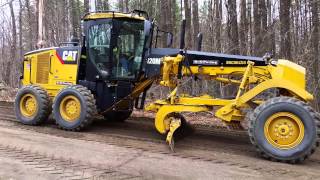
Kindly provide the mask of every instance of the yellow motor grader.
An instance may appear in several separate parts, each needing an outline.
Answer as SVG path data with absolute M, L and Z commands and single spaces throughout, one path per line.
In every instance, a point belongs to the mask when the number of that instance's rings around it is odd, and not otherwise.
M 124 121 L 129 117 L 134 107 L 143 108 L 147 91 L 151 86 L 155 82 L 169 88 L 170 92 L 166 99 L 158 100 L 146 106 L 146 110 L 155 112 L 155 126 L 158 132 L 167 136 L 167 142 L 173 147 L 174 132 L 185 125 L 185 121 L 182 112 L 214 112 L 215 116 L 228 124 L 238 124 L 242 121 L 248 121 L 248 133 L 251 141 L 261 156 L 274 160 L 292 163 L 301 162 L 312 154 L 319 145 L 320 127 L 319 117 L 308 103 L 313 100 L 313 96 L 306 90 L 306 69 L 288 60 L 276 59 L 266 56 L 264 58 L 247 56 L 231 55 L 198 51 L 187 51 L 184 47 L 185 25 L 183 20 L 180 38 L 180 48 L 159 48 L 155 47 L 160 33 L 167 36 L 167 43 L 168 47 L 172 44 L 172 34 L 158 29 L 154 21 L 150 20 L 146 12 L 135 10 L 129 13 L 106 11 L 86 14 L 83 19 L 84 33 L 81 43 L 75 41 L 68 43 L 64 43 L 57 47 L 42 49 L 26 53 L 23 60 L 23 73 L 21 77 L 22 86 L 16 95 L 15 106 L 16 117 L 23 123 L 29 125 L 37 125 L 43 123 L 48 117 L 52 113 L 57 124 L 64 130 L 78 131 L 88 126 L 97 114 L 101 114 L 108 120 Z M 237 94 L 231 98 L 213 97 L 207 94 L 199 96 L 193 96 L 180 93 L 180 89 L 183 77 L 187 76 L 237 85 Z M 271 89 L 275 91 L 273 98 L 266 98 L 262 94 Z

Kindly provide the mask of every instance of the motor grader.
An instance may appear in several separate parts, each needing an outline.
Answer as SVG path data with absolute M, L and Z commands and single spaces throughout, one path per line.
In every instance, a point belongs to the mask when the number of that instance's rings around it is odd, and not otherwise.
M 184 46 L 185 27 L 183 22 L 179 48 L 157 48 L 156 44 L 160 31 L 167 36 L 169 47 L 172 43 L 172 34 L 158 29 L 155 22 L 149 19 L 147 13 L 135 10 L 129 13 L 124 13 L 108 11 L 89 13 L 83 17 L 84 34 L 81 43 L 76 42 L 64 43 L 57 47 L 41 49 L 26 53 L 23 60 L 23 72 L 21 78 L 22 86 L 17 93 L 15 101 L 15 112 L 18 120 L 27 125 L 37 125 L 46 121 L 51 113 L 59 127 L 65 130 L 78 131 L 89 126 L 97 114 L 103 115 L 106 120 L 112 120 L 123 121 L 129 117 L 134 107 L 143 108 L 147 91 L 153 83 L 159 83 L 170 90 L 167 98 L 156 101 L 146 106 L 145 110 L 155 112 L 155 126 L 157 131 L 166 136 L 167 143 L 173 148 L 175 132 L 186 124 L 183 112 L 214 112 L 215 116 L 228 125 L 237 124 L 244 121 L 248 121 L 248 133 L 251 141 L 261 156 L 273 160 L 292 163 L 301 162 L 312 154 L 319 145 L 320 127 L 319 117 L 309 104 L 313 99 L 313 95 L 306 91 L 306 69 L 290 61 L 268 57 L 257 57 L 233 55 L 187 50 Z M 183 77 L 188 77 L 237 85 L 237 94 L 233 98 L 214 97 L 207 94 L 196 96 L 187 95 L 181 92 Z M 274 91 L 274 98 L 265 98 L 263 92 Z

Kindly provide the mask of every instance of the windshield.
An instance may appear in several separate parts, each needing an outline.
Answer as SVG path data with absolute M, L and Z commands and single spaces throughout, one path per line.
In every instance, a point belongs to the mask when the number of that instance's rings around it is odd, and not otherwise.
M 144 43 L 145 39 L 144 30 L 144 21 L 122 20 L 114 20 L 114 22 L 110 21 L 90 26 L 88 33 L 88 38 L 89 52 L 90 58 L 100 72 L 103 74 L 111 75 L 114 78 L 124 78 L 128 79 L 135 78 L 135 76 L 140 69 L 142 59 Z M 112 48 L 110 44 L 114 44 Z

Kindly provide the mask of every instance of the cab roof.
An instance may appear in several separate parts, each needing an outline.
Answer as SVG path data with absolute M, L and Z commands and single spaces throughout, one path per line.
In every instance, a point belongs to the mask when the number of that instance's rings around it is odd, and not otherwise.
M 146 17 L 142 16 L 141 13 L 137 13 L 136 11 L 133 11 L 129 13 L 124 13 L 112 11 L 100 11 L 98 12 L 94 12 L 88 13 L 84 15 L 83 20 L 92 20 L 99 19 L 116 18 L 128 18 L 140 20 L 146 20 Z

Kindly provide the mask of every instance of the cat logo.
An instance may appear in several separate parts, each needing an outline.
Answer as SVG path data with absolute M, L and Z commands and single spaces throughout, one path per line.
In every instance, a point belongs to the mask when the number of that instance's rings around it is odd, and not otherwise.
M 76 61 L 77 55 L 78 52 L 76 51 L 63 51 L 63 53 L 62 57 L 63 61 Z

